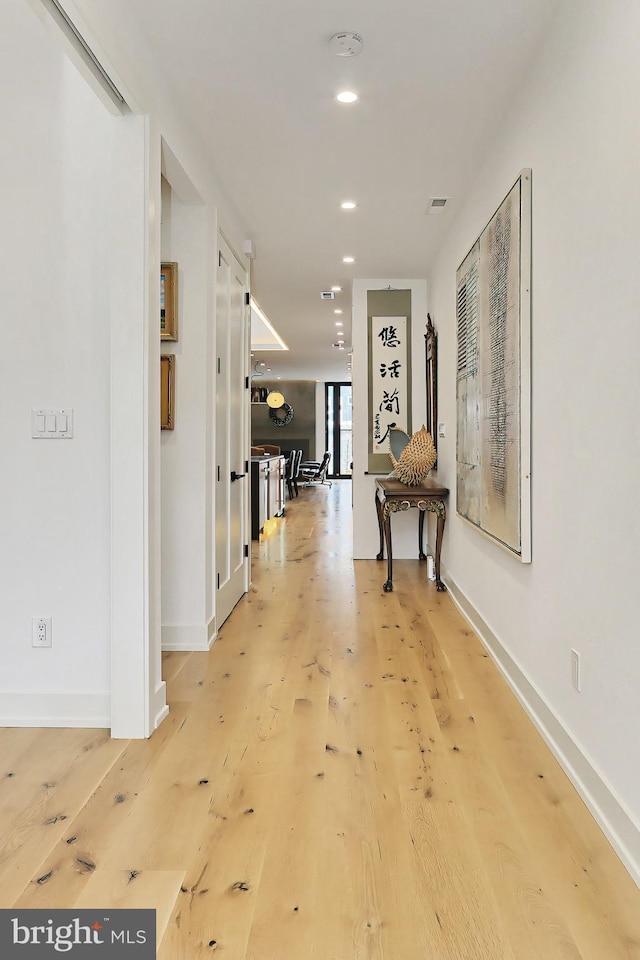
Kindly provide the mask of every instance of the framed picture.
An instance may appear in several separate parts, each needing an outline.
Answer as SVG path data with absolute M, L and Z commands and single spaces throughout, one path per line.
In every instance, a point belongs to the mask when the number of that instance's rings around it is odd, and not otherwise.
M 531 354 L 531 169 L 523 171 L 457 270 L 457 513 L 523 562 L 531 562 L 531 426 L 530 358 Z
M 173 430 L 175 425 L 175 355 L 161 355 L 160 362 L 160 415 L 161 429 L 166 430 Z
M 178 264 L 174 262 L 165 262 L 161 264 L 160 283 L 160 335 L 163 340 L 178 341 Z

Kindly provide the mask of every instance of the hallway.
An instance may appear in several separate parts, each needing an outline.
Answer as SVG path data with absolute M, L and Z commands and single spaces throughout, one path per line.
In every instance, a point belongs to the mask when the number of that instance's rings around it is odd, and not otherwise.
M 446 594 L 437 594 L 418 562 L 397 561 L 394 593 L 382 593 L 383 565 L 350 559 L 350 482 L 340 480 L 331 488 L 303 489 L 269 538 L 254 547 L 253 588 L 224 625 L 210 654 L 165 654 L 171 714 L 150 741 L 109 741 L 103 732 L 80 730 L 0 730 L 3 766 L 0 783 L 0 906 L 157 907 L 161 960 L 194 960 L 216 951 L 229 960 L 563 960 L 623 960 L 640 957 L 640 894 L 556 763 Z

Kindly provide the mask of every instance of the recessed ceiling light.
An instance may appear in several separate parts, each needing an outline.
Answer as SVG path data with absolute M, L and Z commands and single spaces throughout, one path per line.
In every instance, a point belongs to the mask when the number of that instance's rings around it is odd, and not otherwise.
M 334 286 L 330 289 L 334 292 L 341 292 L 342 290 L 343 289 L 339 286 Z
M 335 325 L 339 327 L 344 325 L 342 321 L 336 321 L 336 323 Z
M 358 95 L 351 91 L 343 91 L 338 94 L 336 98 L 339 102 L 344 103 L 352 103 L 358 100 Z
M 334 314 L 341 314 L 343 313 L 342 309 L 337 308 L 339 309 L 334 309 Z
M 353 263 L 355 262 L 355 258 L 351 256 L 346 256 L 342 258 L 342 262 L 347 263 Z
M 341 203 L 341 208 L 346 210 L 350 210 L 355 209 L 356 205 L 355 202 L 351 201 L 345 201 Z

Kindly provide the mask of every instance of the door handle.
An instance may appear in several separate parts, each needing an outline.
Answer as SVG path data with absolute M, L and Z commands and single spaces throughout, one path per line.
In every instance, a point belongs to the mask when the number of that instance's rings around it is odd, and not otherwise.
M 235 482 L 237 480 L 247 475 L 244 473 L 238 473 L 237 474 L 235 470 L 232 470 L 230 476 L 231 482 Z

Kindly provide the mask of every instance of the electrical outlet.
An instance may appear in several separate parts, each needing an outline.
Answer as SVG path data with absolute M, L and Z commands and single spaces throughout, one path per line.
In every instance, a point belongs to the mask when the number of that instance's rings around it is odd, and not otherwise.
M 33 618 L 32 623 L 32 646 L 36 648 L 50 648 L 52 645 L 52 618 Z
M 571 651 L 571 681 L 572 685 L 576 691 L 580 692 L 581 688 L 580 654 L 573 648 Z

